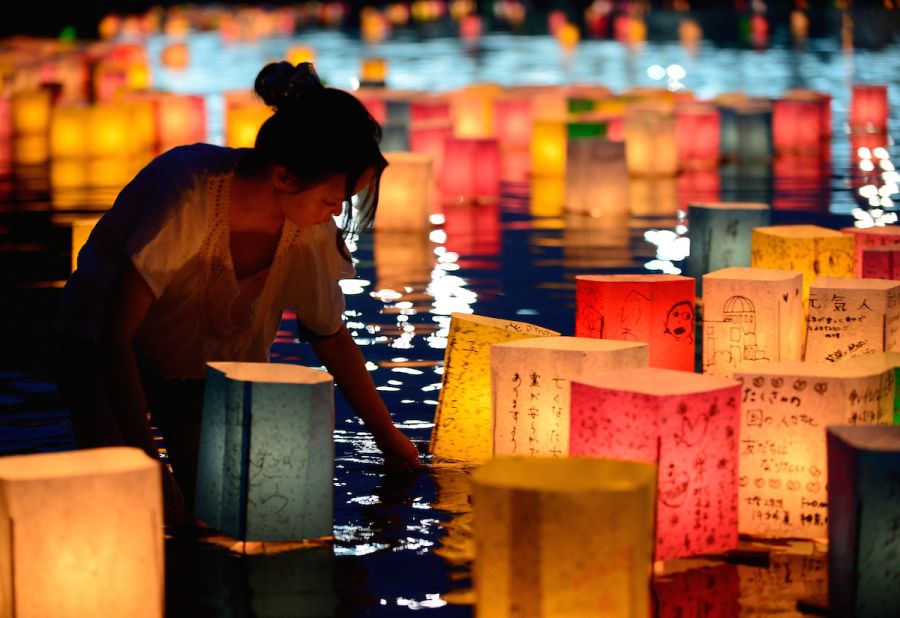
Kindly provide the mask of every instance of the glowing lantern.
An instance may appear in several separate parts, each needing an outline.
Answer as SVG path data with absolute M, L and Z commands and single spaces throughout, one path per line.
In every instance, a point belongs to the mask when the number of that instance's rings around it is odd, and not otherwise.
M 156 125 L 158 140 L 161 148 L 165 150 L 175 146 L 200 142 L 204 142 L 206 135 L 206 110 L 205 101 L 202 96 L 190 95 L 162 94 L 157 97 L 156 118 Z
M 861 261 L 862 265 L 861 277 L 872 279 L 881 279 L 900 280 L 900 245 L 889 245 L 887 246 L 864 249 L 862 253 L 862 257 Z
M 523 97 L 500 97 L 495 102 L 495 126 L 497 138 L 503 148 L 526 148 L 531 144 L 533 107 L 531 99 Z
M 697 103 L 680 104 L 675 108 L 677 153 L 680 167 L 713 167 L 717 165 L 719 160 L 720 120 L 719 110 L 713 105 Z
M 529 147 L 503 149 L 501 144 L 501 180 L 512 183 L 523 184 L 527 184 L 531 171 L 531 153 Z
M 0 140 L 7 141 L 12 137 L 12 121 L 11 98 L 7 95 L 0 94 Z
M 854 238 L 854 277 L 863 277 L 863 252 L 867 249 L 885 246 L 900 245 L 900 227 L 896 226 L 878 226 L 880 227 L 863 228 L 847 227 L 841 228 L 841 232 L 848 234 Z
M 198 465 L 196 508 L 197 517 L 214 528 L 240 540 L 267 541 L 287 541 L 330 535 L 332 531 L 332 486 L 334 451 L 332 432 L 334 427 L 333 382 L 329 374 L 320 370 L 285 364 L 231 362 L 227 363 L 208 363 Z
M 369 86 L 385 86 L 388 70 L 387 60 L 380 58 L 364 58 L 360 68 L 360 80 L 361 84 Z
M 655 572 L 653 580 L 654 600 L 657 609 L 650 615 L 660 618 L 674 618 L 690 616 L 740 616 L 742 602 L 738 567 L 733 564 L 721 563 L 717 564 L 713 562 L 696 569 L 692 563 L 675 563 L 664 563 L 665 573 Z
M 703 36 L 702 26 L 696 21 L 692 19 L 684 19 L 679 22 L 678 33 L 679 31 L 679 40 L 684 47 L 693 50 L 700 46 Z
M 50 127 L 50 150 L 53 157 L 82 157 L 87 156 L 87 149 L 89 138 L 91 114 L 90 108 L 83 106 L 56 107 L 52 112 L 52 117 Z
M 649 366 L 694 371 L 694 346 L 695 324 L 694 301 L 694 279 L 677 275 L 639 275 L 576 275 L 576 313 L 575 336 L 645 342 L 650 345 Z
M 648 616 L 650 611 L 650 584 L 655 466 L 639 463 L 584 459 L 521 458 L 514 457 L 493 459 L 472 474 L 475 550 L 474 580 L 476 615 L 497 618 L 520 616 Z
M 577 46 L 580 40 L 580 31 L 576 25 L 566 22 L 559 30 L 556 35 L 556 39 L 565 50 L 570 50 Z
M 539 119 L 534 121 L 531 144 L 532 166 L 532 175 L 537 176 L 565 177 L 566 169 L 567 130 L 565 120 Z
M 819 277 L 810 288 L 805 361 L 839 363 L 854 357 L 889 351 L 900 351 L 900 283 L 876 279 L 854 279 Z
M 675 175 L 679 168 L 675 117 L 656 106 L 635 105 L 628 109 L 625 121 L 626 143 L 626 157 L 629 173 L 641 176 Z
M 100 157 L 120 156 L 133 153 L 136 146 L 135 136 L 134 109 L 125 104 L 101 104 L 92 107 L 90 111 L 90 121 L 87 144 L 88 152 L 91 156 Z M 148 137 L 145 131 L 143 146 L 147 146 Z
M 500 154 L 497 139 L 470 139 L 450 137 L 445 140 L 443 162 L 441 176 L 441 192 L 445 198 L 457 201 L 474 200 L 478 198 L 498 198 L 500 193 Z
M 690 242 L 690 253 L 687 260 L 687 273 L 696 278 L 698 283 L 698 294 L 702 295 L 702 275 L 725 268 L 736 266 L 750 266 L 751 234 L 754 228 L 766 226 L 770 223 L 770 210 L 767 204 L 752 202 L 716 202 L 706 203 L 698 202 L 689 204 L 688 219 Z
M 4 548 L 0 558 L 3 593 L 0 611 L 4 616 L 51 616 L 58 618 L 105 615 L 159 618 L 164 614 L 163 573 L 162 501 L 159 464 L 138 449 L 117 447 L 44 454 L 0 457 L 0 517 L 4 533 Z
M 567 154 L 565 197 L 567 211 L 589 213 L 599 216 L 628 209 L 628 177 L 624 144 L 612 142 L 601 138 L 584 138 L 568 141 Z
M 13 138 L 12 147 L 12 157 L 16 164 L 21 165 L 39 165 L 45 163 L 49 157 L 49 140 L 47 135 L 41 134 L 25 135 Z M 21 185 L 23 179 L 17 179 L 17 184 Z
M 293 65 L 298 65 L 304 62 L 309 62 L 314 64 L 316 61 L 316 52 L 313 47 L 302 45 L 296 45 L 289 48 L 284 58 Z
M 380 187 L 379 207 L 376 216 L 375 225 L 377 229 L 410 230 L 424 230 L 428 224 L 434 198 L 435 185 L 431 157 L 416 153 L 394 152 L 386 152 L 385 156 L 389 163 L 382 176 Z
M 750 372 L 736 372 L 735 376 L 743 385 L 740 434 L 741 447 L 740 458 L 739 529 L 741 533 L 771 537 L 827 537 L 828 479 L 824 427 L 836 424 L 889 424 L 893 418 L 894 370 L 885 366 L 866 366 L 863 362 L 850 361 L 839 366 L 819 363 L 779 362 L 761 366 Z
M 233 92 L 225 94 L 225 139 L 226 145 L 234 148 L 251 147 L 255 144 L 256 136 L 261 126 L 273 113 L 272 109 L 243 92 Z
M 877 132 L 881 133 L 886 131 L 889 114 L 887 85 L 873 85 L 853 84 L 849 117 L 849 123 L 852 129 L 862 129 L 871 132 Z
M 570 451 L 572 455 L 657 463 L 659 470 L 657 490 L 655 560 L 664 560 L 703 553 L 726 551 L 737 546 L 738 448 L 741 392 L 739 383 L 722 377 L 652 368 L 637 368 L 576 377 L 572 379 Z
M 444 97 L 432 96 L 418 96 L 409 100 L 409 121 L 412 127 L 416 127 L 419 123 L 440 121 L 443 122 L 452 121 L 451 106 L 448 100 Z
M 71 268 L 73 272 L 77 266 L 77 256 L 81 249 L 87 241 L 97 222 L 100 217 L 86 217 L 77 219 L 72 222 L 71 249 Z
M 560 333 L 526 323 L 458 313 L 452 313 L 439 400 L 435 413 L 435 425 L 431 435 L 430 452 L 440 459 L 468 462 L 481 462 L 490 458 L 493 452 L 491 395 L 490 386 L 490 344 L 534 337 L 558 336 Z
M 553 176 L 536 176 L 532 175 L 530 181 L 530 213 L 536 217 L 558 217 L 563 215 L 565 199 L 565 179 Z
M 186 69 L 190 62 L 190 51 L 188 45 L 183 42 L 175 42 L 165 47 L 160 54 L 160 60 L 164 66 L 170 69 L 177 70 L 182 70 Z
M 826 135 L 821 110 L 821 104 L 814 101 L 791 99 L 782 99 L 774 101 L 772 116 L 773 145 L 777 152 L 796 152 L 819 153 L 825 144 Z
M 452 122 L 445 120 L 435 120 L 433 121 L 420 121 L 411 126 L 409 130 L 409 143 L 411 151 L 432 157 L 434 172 L 436 177 L 442 177 L 445 146 L 445 142 L 452 137 Z
M 896 585 L 900 570 L 897 554 L 900 544 L 896 528 L 900 515 L 900 427 L 833 426 L 827 428 L 829 547 L 829 614 L 837 616 L 879 616 L 900 614 L 900 598 L 897 594 Z
M 852 238 L 835 230 L 813 225 L 785 225 L 756 228 L 751 232 L 751 266 L 755 267 L 788 270 L 797 270 L 803 272 L 803 298 L 809 298 L 809 287 L 816 276 L 851 277 L 853 273 L 853 257 L 854 247 Z
M 570 381 L 581 374 L 591 375 L 615 369 L 646 367 L 648 360 L 648 348 L 646 344 L 622 341 L 588 339 L 577 337 L 541 337 L 492 345 L 490 353 L 494 425 L 493 429 L 494 455 L 540 455 L 565 456 L 569 453 Z
M 740 267 L 731 267 L 703 275 L 704 288 L 703 339 L 703 372 L 728 376 L 735 370 L 751 370 L 754 365 L 775 361 L 802 361 L 804 319 L 801 294 L 802 284 L 802 273 L 795 271 Z
M 462 138 L 487 138 L 494 137 L 494 101 L 502 93 L 502 88 L 494 84 L 475 84 L 464 88 L 452 94 L 450 98 L 452 115 L 454 126 L 454 136 Z
M 13 134 L 18 136 L 41 135 L 46 135 L 49 129 L 51 114 L 51 95 L 48 89 L 15 92 L 11 97 L 11 114 Z

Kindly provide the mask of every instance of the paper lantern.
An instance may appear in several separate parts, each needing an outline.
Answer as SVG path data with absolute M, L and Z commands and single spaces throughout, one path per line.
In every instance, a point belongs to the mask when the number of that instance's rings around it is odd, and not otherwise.
M 314 47 L 303 45 L 294 45 L 289 48 L 286 53 L 285 58 L 290 63 L 295 66 L 304 62 L 309 62 L 315 64 L 316 60 L 316 51 Z
M 675 110 L 677 154 L 680 167 L 713 167 L 717 165 L 719 160 L 720 120 L 719 110 L 712 104 L 688 103 L 677 106 Z
M 88 157 L 88 147 L 91 124 L 91 112 L 89 107 L 85 106 L 56 107 L 51 113 L 50 135 L 49 140 L 52 157 Z
M 332 377 L 324 371 L 288 364 L 230 362 L 226 363 L 208 363 L 198 464 L 196 516 L 214 528 L 240 540 L 265 541 L 288 541 L 330 535 L 332 531 L 332 485 L 334 454 L 333 438 L 334 418 Z
M 366 108 L 367 110 L 378 123 L 382 125 L 387 121 L 387 107 L 386 92 L 384 89 L 370 86 L 365 86 L 356 91 L 355 95 Z
M 0 606 L 0 613 L 6 616 L 52 616 L 56 618 L 73 618 L 87 616 L 125 616 L 161 618 L 164 612 L 163 573 L 162 501 L 159 464 L 137 448 L 118 447 L 43 454 L 0 457 L 0 520 L 3 530 L 3 550 L 0 554 L 0 583 L 4 592 Z
M 558 217 L 563 214 L 565 198 L 565 178 L 554 176 L 536 176 L 532 175 L 530 179 L 530 199 L 529 208 L 533 217 Z
M 531 142 L 533 105 L 529 98 L 508 96 L 496 99 L 494 103 L 494 112 L 496 136 L 503 148 L 528 148 Z
M 156 97 L 156 137 L 161 149 L 166 150 L 175 146 L 205 141 L 207 121 L 205 99 L 200 95 L 161 94 Z
M 691 555 L 726 551 L 737 546 L 738 446 L 738 426 L 740 418 L 740 384 L 723 377 L 652 368 L 622 370 L 573 378 L 571 392 L 570 453 L 575 456 L 590 456 L 621 460 L 632 460 L 657 463 L 659 470 L 657 490 L 655 560 L 664 560 Z
M 388 73 L 388 63 L 386 59 L 382 58 L 364 58 L 361 63 L 360 68 L 360 83 L 371 86 L 384 86 Z
M 848 121 L 852 129 L 863 130 L 882 133 L 886 131 L 889 116 L 888 91 L 886 85 L 874 85 L 854 84 L 852 87 L 850 108 Z
M 565 190 L 566 210 L 571 212 L 590 213 L 600 216 L 628 210 L 628 177 L 624 144 L 612 142 L 602 138 L 586 138 L 569 141 L 567 149 L 566 183 Z
M 153 131 L 144 131 L 140 142 L 135 143 L 135 108 L 125 104 L 102 104 L 91 107 L 87 146 L 89 156 L 104 157 L 131 155 L 139 144 L 148 148 L 149 134 Z M 152 114 L 152 107 L 147 109 Z
M 35 134 L 33 135 L 24 135 L 15 137 L 12 141 L 12 156 L 13 160 L 17 166 L 38 166 L 46 163 L 49 157 L 49 139 L 47 135 L 43 134 Z M 22 180 L 17 178 L 17 183 L 21 188 Z
M 7 141 L 12 138 L 13 133 L 12 120 L 12 106 L 11 97 L 8 95 L 0 94 L 0 141 Z
M 827 277 L 819 277 L 810 288 L 805 360 L 815 362 L 839 363 L 855 357 L 888 351 L 900 351 L 900 283 L 876 279 L 851 279 Z
M 772 128 L 774 149 L 779 152 L 794 152 L 819 153 L 826 144 L 826 128 L 823 123 L 824 118 L 821 112 L 821 104 L 814 101 L 791 99 L 781 99 L 774 101 L 772 115 Z
M 863 251 L 870 248 L 894 245 L 900 249 L 900 226 L 879 226 L 877 227 L 866 228 L 844 227 L 840 231 L 853 237 L 854 241 L 854 277 L 863 277 Z
M 853 258 L 854 246 L 852 238 L 837 231 L 814 225 L 784 225 L 755 228 L 751 233 L 751 266 L 755 267 L 788 270 L 797 270 L 803 273 L 803 298 L 809 298 L 809 287 L 816 276 L 851 277 L 853 273 Z
M 494 121 L 494 102 L 503 89 L 497 84 L 474 84 L 461 89 L 450 96 L 454 128 L 454 136 L 462 138 L 490 138 L 495 136 Z
M 501 149 L 501 181 L 510 184 L 527 185 L 531 171 L 531 156 L 530 147 Z
M 740 586 L 740 579 L 737 565 L 724 563 L 720 564 L 710 563 L 699 568 L 691 568 L 692 564 L 685 564 L 686 570 L 669 571 L 669 564 L 665 564 L 666 572 L 662 574 L 655 574 L 653 581 L 654 599 L 656 603 L 655 611 L 651 615 L 657 618 L 680 618 L 688 616 L 740 616 L 742 606 L 739 602 Z
M 754 100 L 739 104 L 735 107 L 738 139 L 736 158 L 763 161 L 770 159 L 774 151 L 772 136 L 772 104 L 767 101 Z
M 11 97 L 11 114 L 13 134 L 18 136 L 47 135 L 49 129 L 51 114 L 51 95 L 48 89 L 38 89 L 40 90 L 22 91 L 14 93 Z
M 497 199 L 500 193 L 500 155 L 498 141 L 494 139 L 479 139 L 450 137 L 445 140 L 444 145 L 443 165 L 441 175 L 441 193 L 445 199 L 455 201 L 468 201 L 478 199 Z
M 837 616 L 883 616 L 900 614 L 900 603 L 896 583 L 900 575 L 900 539 L 897 528 L 900 517 L 900 427 L 884 427 L 839 425 L 827 427 L 829 548 L 828 570 L 829 576 L 829 614 Z
M 825 143 L 823 144 L 824 156 L 830 158 L 829 146 L 828 146 L 832 133 L 831 95 L 829 93 L 806 88 L 794 88 L 786 90 L 783 94 L 783 98 L 789 100 L 796 100 L 816 103 L 820 120 L 821 132 Z
M 256 136 L 261 126 L 273 113 L 272 109 L 258 101 L 254 101 L 246 92 L 234 92 L 225 94 L 225 141 L 227 146 L 236 148 L 251 147 L 255 144 Z
M 427 227 L 432 208 L 435 185 L 430 157 L 418 153 L 386 152 L 385 156 L 389 163 L 382 176 L 380 187 L 379 205 L 376 216 L 375 225 L 378 229 L 411 230 L 423 230 Z
M 702 275 L 714 271 L 729 267 L 750 265 L 751 235 L 753 228 L 767 226 L 770 222 L 770 211 L 767 204 L 755 202 L 696 202 L 689 205 L 688 220 L 690 243 L 690 253 L 686 262 L 687 273 L 697 279 L 698 286 L 697 295 L 702 295 Z
M 730 267 L 704 275 L 703 354 L 703 372 L 729 376 L 734 370 L 752 370 L 753 366 L 774 361 L 802 361 L 804 326 L 802 297 L 802 274 L 797 271 L 776 270 L 741 267 Z
M 576 313 L 575 336 L 645 342 L 650 345 L 649 363 L 651 367 L 662 367 L 687 371 L 694 371 L 694 344 L 695 324 L 694 301 L 694 282 L 692 278 L 676 275 L 576 275 Z
M 746 612 L 748 608 L 756 608 L 769 614 L 786 616 L 798 612 L 798 599 L 826 601 L 828 592 L 827 570 L 827 553 L 814 546 L 811 551 L 801 552 L 792 550 L 768 552 L 766 567 L 739 564 L 737 568 L 740 580 L 739 603 L 742 611 Z M 796 546 L 807 548 L 813 544 L 807 542 Z
M 629 173 L 639 176 L 674 176 L 679 170 L 678 144 L 676 134 L 675 116 L 658 106 L 635 105 L 630 107 L 625 117 L 626 147 L 626 157 Z
M 452 313 L 441 387 L 430 444 L 430 452 L 440 459 L 467 462 L 481 462 L 490 458 L 493 452 L 491 395 L 490 388 L 490 344 L 534 337 L 558 336 L 560 333 L 526 323 L 458 313 Z
M 494 455 L 550 455 L 555 457 L 566 456 L 569 450 L 569 423 L 570 383 L 572 379 L 583 374 L 591 375 L 615 369 L 645 367 L 648 361 L 648 346 L 642 343 L 569 337 L 541 337 L 532 339 L 496 344 L 490 348 L 491 380 L 494 424 L 493 431 Z
M 474 583 L 476 615 L 496 618 L 519 616 L 649 616 L 650 606 L 650 576 L 655 466 L 641 463 L 583 459 L 517 458 L 495 458 L 472 474 L 475 547 Z
M 532 164 L 532 175 L 537 176 L 549 176 L 561 178 L 565 176 L 566 166 L 567 133 L 566 124 L 563 120 L 549 119 L 538 119 L 534 121 L 531 144 Z
M 410 151 L 430 156 L 433 162 L 433 170 L 436 177 L 440 178 L 442 174 L 445 145 L 445 141 L 452 137 L 452 122 L 443 120 L 436 120 L 432 121 L 420 121 L 409 128 L 409 143 Z
M 409 231 L 401 230 L 382 230 L 376 227 L 373 236 L 373 254 L 376 277 L 376 290 L 391 290 L 402 295 L 406 288 L 424 289 L 431 282 L 431 272 L 434 266 L 434 258 L 433 247 L 429 242 L 426 234 L 418 230 Z
M 881 279 L 900 280 L 900 244 L 895 246 L 893 245 L 863 249 L 861 262 L 862 266 L 861 277 L 872 279 Z
M 889 424 L 893 417 L 894 371 L 889 367 L 867 365 L 862 362 L 850 361 L 839 366 L 820 363 L 776 362 L 734 374 L 743 386 L 740 435 L 739 529 L 741 533 L 769 537 L 827 537 L 827 466 L 824 427 L 835 424 Z
M 445 97 L 439 96 L 427 96 L 419 95 L 409 101 L 409 120 L 411 127 L 415 127 L 424 122 L 434 122 L 439 121 L 452 123 L 452 114 L 450 102 Z

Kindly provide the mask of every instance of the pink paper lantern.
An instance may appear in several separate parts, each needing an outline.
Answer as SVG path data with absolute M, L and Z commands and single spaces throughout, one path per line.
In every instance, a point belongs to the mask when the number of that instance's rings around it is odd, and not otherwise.
M 444 198 L 454 201 L 468 201 L 487 198 L 498 198 L 500 189 L 500 155 L 498 141 L 492 138 L 460 138 L 452 137 L 445 140 L 440 187 Z
M 679 160 L 684 167 L 713 167 L 717 165 L 719 160 L 720 122 L 719 110 L 713 105 L 695 104 L 685 104 L 676 107 L 676 136 Z
M 855 84 L 852 88 L 849 122 L 851 129 L 864 129 L 871 132 L 882 132 L 886 131 L 889 114 L 887 85 L 875 85 Z
M 499 98 L 494 103 L 496 136 L 503 148 L 526 148 L 530 145 L 532 130 L 532 100 L 521 96 L 515 98 Z
M 864 228 L 844 227 L 841 231 L 852 236 L 854 240 L 854 277 L 863 277 L 863 252 L 867 249 L 886 246 L 899 245 L 895 248 L 900 249 L 900 226 L 881 226 L 879 227 Z M 891 277 L 873 277 L 877 278 L 893 278 Z
M 900 280 L 900 244 L 895 246 L 893 245 L 863 249 L 861 261 L 862 265 L 860 277 L 865 278 Z
M 650 366 L 693 372 L 695 365 L 695 313 L 694 309 L 695 283 L 693 278 L 676 275 L 582 275 L 576 276 L 576 313 L 575 336 L 647 342 L 650 346 Z
M 736 546 L 738 530 L 738 436 L 741 388 L 736 381 L 722 377 L 654 368 L 622 370 L 573 378 L 571 388 L 570 455 L 658 463 L 658 484 L 656 560 L 666 560 L 695 554 L 728 551 Z
M 445 141 L 452 136 L 452 123 L 448 120 L 420 120 L 410 127 L 409 132 L 410 151 L 432 156 L 433 167 L 436 177 L 440 178 L 443 167 Z
M 819 154 L 826 145 L 825 141 L 827 136 L 824 116 L 822 112 L 822 104 L 815 101 L 791 99 L 779 99 L 774 102 L 772 121 L 773 142 L 776 152 L 798 152 Z
M 501 149 L 501 180 L 513 183 L 527 184 L 531 170 L 531 155 L 530 148 L 526 147 L 522 148 Z

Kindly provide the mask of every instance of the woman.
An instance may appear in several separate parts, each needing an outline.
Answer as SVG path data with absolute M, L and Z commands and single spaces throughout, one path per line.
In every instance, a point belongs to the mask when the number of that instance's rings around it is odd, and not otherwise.
M 299 328 L 376 440 L 388 466 L 402 469 L 419 467 L 415 446 L 396 428 L 365 367 L 363 356 L 341 321 L 344 302 L 337 280 L 355 275 L 342 236 L 369 227 L 377 207 L 379 180 L 386 163 L 379 149 L 380 127 L 352 94 L 322 86 L 311 64 L 280 63 L 265 66 L 256 79 L 256 92 L 276 112 L 261 126 L 253 149 L 234 149 L 202 144 L 176 148 L 157 157 L 126 186 L 93 231 L 64 290 L 56 322 L 61 338 L 60 388 L 69 405 L 75 437 L 81 448 L 117 445 L 135 446 L 158 458 L 146 411 L 163 434 L 175 477 L 163 466 L 167 518 L 174 522 L 193 507 L 205 367 L 208 361 L 265 361 L 284 307 L 296 307 Z M 341 231 L 332 217 L 343 215 Z

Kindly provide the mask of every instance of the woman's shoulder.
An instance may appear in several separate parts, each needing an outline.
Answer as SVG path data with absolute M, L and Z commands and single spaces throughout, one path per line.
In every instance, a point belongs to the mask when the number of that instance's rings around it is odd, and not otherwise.
M 144 170 L 151 171 L 164 172 L 174 176 L 188 176 L 219 173 L 226 173 L 232 170 L 240 157 L 241 150 L 232 148 L 203 143 L 177 146 L 157 156 Z

